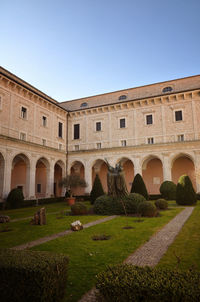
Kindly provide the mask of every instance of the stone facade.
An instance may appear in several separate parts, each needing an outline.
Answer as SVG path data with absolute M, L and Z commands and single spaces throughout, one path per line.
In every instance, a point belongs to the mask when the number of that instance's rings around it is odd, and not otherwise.
M 85 189 L 77 190 L 77 194 L 89 193 L 96 173 L 98 172 L 105 191 L 107 190 L 106 181 L 107 167 L 105 163 L 105 157 L 113 166 L 120 161 L 123 165 L 128 189 L 130 189 L 135 173 L 140 173 L 143 177 L 150 193 L 155 194 L 159 192 L 160 184 L 165 180 L 172 180 L 176 183 L 181 175 L 187 173 L 191 178 L 196 191 L 200 191 L 200 129 L 198 121 L 200 114 L 200 76 L 196 76 L 129 89 L 114 92 L 67 102 L 59 103 L 4 69 L 0 67 L 0 197 L 5 198 L 11 188 L 18 186 L 22 188 L 26 198 L 45 197 L 53 195 L 60 195 L 64 193 L 58 185 L 60 180 L 66 173 L 80 173 L 86 180 L 89 186 Z

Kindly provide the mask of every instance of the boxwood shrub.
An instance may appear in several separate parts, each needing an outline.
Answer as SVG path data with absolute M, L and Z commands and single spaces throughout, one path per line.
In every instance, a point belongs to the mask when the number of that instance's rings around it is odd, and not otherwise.
M 102 300 L 100 301 L 109 302 L 118 302 L 131 301 L 137 302 L 141 301 L 154 302 L 166 302 L 173 301 L 175 302 L 182 301 L 180 302 L 199 301 L 200 297 L 200 272 L 191 270 L 185 271 L 172 270 L 159 268 L 139 267 L 125 264 L 108 268 L 105 272 L 100 273 L 97 277 L 96 287 L 99 289 L 99 295 Z
M 152 217 L 156 216 L 157 212 L 157 210 L 156 206 L 149 201 L 144 201 L 138 205 L 138 214 L 142 215 L 140 216 L 148 217 Z
M 1 301 L 8 302 L 33 302 L 37 301 L 46 302 L 60 301 L 64 295 L 67 283 L 67 275 L 68 259 L 65 255 L 46 252 L 24 251 L 20 251 L 4 249 L 0 249 L 0 293 Z
M 176 198 L 176 184 L 175 184 L 171 181 L 165 181 L 161 184 L 160 188 L 160 192 L 162 196 L 162 198 L 164 198 L 168 200 L 175 200 Z
M 87 210 L 87 206 L 82 202 L 77 202 L 71 206 L 71 211 L 72 215 L 86 215 L 88 211 Z
M 124 202 L 126 209 L 127 214 L 137 214 L 138 210 L 138 208 L 139 204 L 145 201 L 145 200 L 144 196 L 141 195 L 137 193 L 131 193 L 124 198 Z
M 157 208 L 157 209 L 164 210 L 168 208 L 168 204 L 167 200 L 163 199 L 159 199 L 154 202 L 156 203 L 154 203 Z
M 196 204 L 197 200 L 197 197 L 195 192 L 191 181 L 188 175 L 182 175 L 179 179 L 176 190 L 176 203 L 179 205 L 192 205 Z

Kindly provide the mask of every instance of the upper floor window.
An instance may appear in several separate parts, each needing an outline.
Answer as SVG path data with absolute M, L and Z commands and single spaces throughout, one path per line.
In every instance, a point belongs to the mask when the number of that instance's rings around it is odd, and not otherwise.
M 26 133 L 21 132 L 20 135 L 20 139 L 25 141 L 26 139 Z
M 27 108 L 26 108 L 22 106 L 21 109 L 21 118 L 26 119 L 27 119 Z
M 175 121 L 182 121 L 183 119 L 182 110 L 177 110 L 179 111 L 175 111 Z
M 101 149 L 101 143 L 97 143 L 97 149 Z
M 150 125 L 153 124 L 153 115 L 151 114 L 147 115 L 146 116 L 146 125 Z
M 101 131 L 101 122 L 96 122 L 96 131 Z
M 121 95 L 121 97 L 120 95 L 118 99 L 120 100 L 124 100 L 128 97 L 125 95 Z
M 170 92 L 174 89 L 170 86 L 166 86 L 168 87 L 164 87 L 162 91 L 163 93 Z
M 46 116 L 42 116 L 42 124 L 45 128 L 47 125 L 47 117 Z
M 46 146 L 46 139 L 42 139 L 42 142 L 43 146 Z
M 59 144 L 59 150 L 62 150 L 62 144 Z
M 80 139 L 80 124 L 74 124 L 74 139 Z
M 121 118 L 123 119 L 120 119 L 120 128 L 125 128 L 126 126 L 126 122 L 125 118 Z
M 121 146 L 125 147 L 126 145 L 126 140 L 122 140 L 121 142 Z
M 63 133 L 63 125 L 60 121 L 58 124 L 58 137 L 61 138 L 62 138 L 63 134 L 62 131 Z
M 180 142 L 184 141 L 184 135 L 182 134 L 177 136 L 178 142 Z
M 79 151 L 79 145 L 75 145 L 74 148 L 75 151 Z
M 80 106 L 82 108 L 89 106 L 88 105 L 88 103 L 87 102 L 83 102 Z
M 153 137 L 149 137 L 151 138 L 147 138 L 149 139 L 147 140 L 148 144 L 154 144 L 154 138 Z

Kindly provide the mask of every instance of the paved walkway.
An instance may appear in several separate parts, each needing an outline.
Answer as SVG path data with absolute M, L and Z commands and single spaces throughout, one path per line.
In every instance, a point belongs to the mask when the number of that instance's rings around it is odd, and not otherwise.
M 151 237 L 151 239 L 138 249 L 123 262 L 126 263 L 135 265 L 140 266 L 155 266 L 159 262 L 162 257 L 174 240 L 177 235 L 180 231 L 186 221 L 192 213 L 194 207 L 187 207 L 182 211 L 167 224 L 157 233 Z M 94 287 L 80 299 L 79 302 L 95 302 L 96 300 L 95 294 L 97 291 Z
M 56 234 L 55 234 L 41 238 L 38 239 L 21 245 L 11 248 L 17 250 L 22 250 L 24 249 L 33 247 L 55 239 L 72 233 L 75 232 L 71 230 L 67 230 Z M 111 220 L 117 217 L 116 215 L 112 215 L 114 216 L 109 216 L 105 218 L 99 219 L 95 221 L 90 222 L 84 225 L 83 226 L 84 230 L 85 229 L 98 224 Z

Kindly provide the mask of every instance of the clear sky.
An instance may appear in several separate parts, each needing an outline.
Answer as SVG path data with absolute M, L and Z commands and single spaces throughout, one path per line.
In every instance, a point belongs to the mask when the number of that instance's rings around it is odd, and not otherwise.
M 1 23 L 0 28 L 0 65 L 57 100 L 62 101 L 138 86 L 193 75 L 200 74 L 200 0 L 53 0 L 0 0 Z

